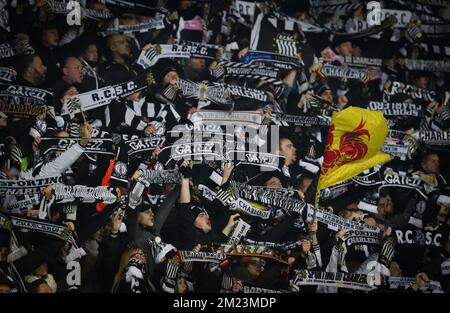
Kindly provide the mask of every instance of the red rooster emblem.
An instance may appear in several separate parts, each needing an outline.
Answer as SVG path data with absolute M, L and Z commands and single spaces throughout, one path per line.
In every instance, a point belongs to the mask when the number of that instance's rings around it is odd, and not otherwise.
M 363 136 L 367 136 L 367 139 L 370 140 L 370 134 L 366 128 L 365 130 L 365 122 L 361 119 L 360 123 L 353 131 L 343 134 L 340 138 L 340 142 L 339 149 L 332 149 L 333 139 L 334 139 L 333 132 L 335 129 L 335 125 L 331 123 L 328 133 L 324 155 L 324 159 L 321 171 L 321 174 L 324 175 L 333 167 L 342 165 L 361 158 L 366 155 L 368 148 L 362 139 Z

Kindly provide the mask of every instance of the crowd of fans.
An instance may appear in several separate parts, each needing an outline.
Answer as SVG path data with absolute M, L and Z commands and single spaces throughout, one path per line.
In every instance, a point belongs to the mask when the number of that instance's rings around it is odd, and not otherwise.
M 381 8 L 406 11 L 414 17 L 401 28 L 382 20 L 376 32 L 368 33 L 374 26 L 367 23 L 366 1 L 193 1 L 147 1 L 133 5 L 115 1 L 81 1 L 81 25 L 70 25 L 68 15 L 52 11 L 49 1 L 39 0 L 32 4 L 27 1 L 7 1 L 3 8 L 8 12 L 9 29 L 0 28 L 1 47 L 0 66 L 4 74 L 0 78 L 0 103 L 4 109 L 11 104 L 47 107 L 41 113 L 18 116 L 11 107 L 0 112 L 0 225 L 0 291 L 41 293 L 88 292 L 162 292 L 179 293 L 202 292 L 449 292 L 450 189 L 447 180 L 450 137 L 446 137 L 450 124 L 447 88 L 449 75 L 444 50 L 447 35 L 427 33 L 422 27 L 425 14 L 400 1 L 381 1 Z M 186 131 L 198 128 L 191 116 L 210 111 L 261 115 L 260 129 L 276 124 L 276 117 L 321 117 L 316 124 L 278 123 L 277 148 L 269 154 L 281 157 L 279 166 L 268 171 L 262 163 L 202 159 L 192 153 L 183 159 L 174 159 L 170 147 L 175 140 L 169 131 L 181 125 Z M 392 153 L 391 161 L 372 168 L 351 179 L 321 191 L 319 204 L 315 200 L 331 114 L 352 106 L 371 110 L 379 102 L 389 126 L 390 147 L 405 148 L 403 155 Z M 30 180 L 59 175 L 67 186 L 108 187 L 118 200 L 107 203 L 75 197 L 73 201 L 58 201 L 54 182 L 37 192 L 8 193 L 8 181 Z M 193 86 L 212 86 L 221 83 L 262 91 L 265 101 L 234 94 L 229 105 L 186 95 L 180 84 L 187 81 Z M 145 86 L 122 97 L 119 90 L 107 104 L 66 115 L 66 108 L 79 95 L 111 86 L 137 84 L 139 77 L 145 77 Z M 214 75 L 215 71 L 229 62 L 243 63 L 253 51 L 266 51 L 273 59 L 257 65 L 278 72 L 279 81 L 244 74 L 238 77 Z M 141 64 L 142 52 L 163 45 L 201 46 L 221 51 L 214 58 L 201 56 L 160 58 L 148 67 Z M 241 184 L 255 188 L 306 204 L 299 212 L 271 202 L 249 197 L 241 203 L 228 200 Z M 124 141 L 166 137 L 165 139 L 149 149 L 139 148 L 123 160 Z M 152 172 L 172 172 L 177 180 L 150 184 L 144 179 Z M 163 26 L 131 32 L 120 31 L 122 26 L 140 25 L 160 17 Z M 66 237 L 27 225 L 59 225 L 70 234 Z M 344 273 L 356 275 L 340 277 L 303 284 L 297 282 L 320 275 Z M 294 52 L 289 56 L 276 45 L 282 34 Z M 378 234 L 375 241 L 348 240 L 350 233 L 358 238 L 357 227 L 361 228 L 361 237 Z M 71 145 L 49 150 L 49 142 L 64 142 L 57 140 L 75 138 Z M 442 62 L 439 69 L 420 68 L 419 60 Z M 244 236 L 233 237 L 236 227 L 245 222 L 249 227 Z M 276 67 L 276 55 L 289 57 L 286 68 Z M 345 77 L 352 71 L 368 74 L 363 79 Z M 357 60 L 382 60 L 378 65 L 356 64 Z M 327 67 L 343 69 L 336 75 L 323 70 Z M 356 274 L 368 279 L 358 288 Z M 37 103 L 37 90 L 49 91 Z M 260 138 L 272 142 L 272 129 Z M 420 134 L 442 134 L 429 141 Z M 387 177 L 398 177 L 402 183 L 388 183 Z M 89 19 L 87 11 L 100 13 L 100 17 Z M 241 4 L 255 12 L 238 11 Z M 209 123 L 205 119 L 198 129 L 205 130 Z M 240 126 L 238 120 L 229 120 L 227 125 Z M 213 123 L 214 132 L 226 129 Z M 103 144 L 96 154 L 94 142 Z M 402 110 L 395 111 L 395 104 L 402 104 Z M 263 252 L 255 252 L 254 247 L 266 248 Z M 169 97 L 170 86 L 176 93 Z M 395 289 L 395 281 L 404 283 Z M 331 216 L 338 222 L 332 227 Z M 213 261 L 219 254 L 226 257 Z

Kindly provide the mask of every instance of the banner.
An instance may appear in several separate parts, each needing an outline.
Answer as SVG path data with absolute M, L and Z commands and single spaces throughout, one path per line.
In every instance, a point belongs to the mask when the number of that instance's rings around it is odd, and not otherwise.
M 41 189 L 46 187 L 51 184 L 62 183 L 62 176 L 49 176 L 47 177 L 42 177 L 33 179 L 19 180 L 6 180 L 0 179 L 0 196 L 7 195 L 14 195 L 37 194 L 41 194 Z
M 281 113 L 272 113 L 272 120 L 276 125 L 287 126 L 303 126 L 307 127 L 314 126 L 325 126 L 329 125 L 329 119 L 321 116 L 306 116 L 292 115 Z
M 230 235 L 227 244 L 232 244 L 236 245 L 239 244 L 243 237 L 245 237 L 249 230 L 250 230 L 251 226 L 243 220 L 242 219 L 238 219 L 231 234 Z

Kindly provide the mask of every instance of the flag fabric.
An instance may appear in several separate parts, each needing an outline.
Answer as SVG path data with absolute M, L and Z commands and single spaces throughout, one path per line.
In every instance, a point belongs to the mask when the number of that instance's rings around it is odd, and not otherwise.
M 387 135 L 388 130 L 388 126 L 382 112 L 368 110 L 355 107 L 350 107 L 338 112 L 334 112 L 330 124 L 324 154 L 324 158 L 318 185 L 318 192 L 324 188 L 338 184 L 354 176 L 359 174 L 365 170 L 390 160 L 391 158 L 388 154 L 381 152 L 381 148 Z

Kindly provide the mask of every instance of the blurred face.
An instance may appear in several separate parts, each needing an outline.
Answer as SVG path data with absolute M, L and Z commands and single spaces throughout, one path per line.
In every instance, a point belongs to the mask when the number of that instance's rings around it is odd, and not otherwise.
M 439 156 L 432 154 L 430 156 L 429 154 L 425 161 L 421 163 L 421 165 L 423 169 L 426 173 L 435 174 L 439 174 L 440 166 Z
M 45 30 L 43 34 L 43 42 L 42 42 L 45 47 L 53 48 L 57 46 L 59 41 L 59 35 L 57 29 L 47 29 L 49 30 Z
M 52 293 L 52 291 L 48 284 L 47 283 L 44 283 L 40 284 L 36 291 L 36 293 Z
M 45 81 L 47 69 L 45 65 L 43 64 L 42 60 L 39 56 L 35 56 L 32 63 L 30 68 L 32 77 L 35 83 L 41 83 Z
M 353 54 L 353 50 L 352 46 L 350 42 L 344 42 L 340 44 L 336 49 L 341 55 L 348 56 L 352 56 Z
M 285 165 L 290 165 L 294 163 L 297 159 L 296 149 L 293 144 L 291 140 L 285 138 L 281 140 L 280 145 L 280 155 L 281 155 L 285 157 Z
M 428 89 L 429 81 L 429 77 L 423 76 L 419 77 L 414 80 L 414 85 L 420 88 L 426 89 L 427 87 Z
M 167 86 L 170 83 L 178 79 L 179 77 L 178 73 L 174 71 L 170 71 L 163 77 L 162 84 L 163 86 Z
M 179 6 L 179 7 L 181 11 L 185 10 L 191 6 L 192 5 L 190 0 L 181 0 Z
M 258 277 L 261 273 L 262 269 L 261 262 L 260 258 L 256 257 L 252 257 L 248 264 L 247 265 L 247 269 L 250 275 L 254 277 Z
M 6 127 L 7 125 L 7 118 L 0 118 L 0 127 Z
M 189 61 L 190 66 L 194 71 L 198 72 L 202 71 L 205 67 L 205 60 L 200 58 L 190 58 Z
M 390 195 L 388 195 L 384 197 L 380 197 L 378 205 L 378 212 L 381 213 L 385 215 L 391 215 L 394 213 L 394 209 L 392 199 Z
M 113 38 L 111 45 L 111 51 L 115 54 L 121 57 L 128 57 L 130 54 L 130 50 L 127 38 L 123 35 L 115 35 Z
M 325 90 L 320 97 L 325 100 L 331 103 L 333 102 L 333 95 L 331 90 Z
M 150 227 L 154 225 L 154 215 L 151 209 L 148 209 L 148 210 L 141 212 L 138 215 L 138 222 L 143 225 L 146 226 Z
M 194 225 L 195 227 L 200 229 L 205 233 L 206 233 L 210 232 L 212 228 L 210 219 L 207 213 L 203 212 L 199 214 L 198 215 L 194 221 Z
M 11 293 L 11 290 L 10 286 L 6 285 L 0 284 L 0 293 Z
M 396 277 L 402 277 L 403 275 L 402 271 L 398 263 L 394 261 L 392 261 L 390 265 L 389 271 L 390 269 L 391 276 Z
M 95 44 L 90 44 L 84 52 L 83 51 L 82 58 L 85 60 L 89 62 L 92 62 L 97 63 L 98 61 L 98 50 Z
M 82 67 L 81 63 L 78 59 L 74 58 L 70 58 L 63 69 L 64 76 L 63 79 L 70 84 L 75 83 L 81 83 L 83 79 Z
M 282 188 L 282 184 L 280 180 L 276 177 L 271 177 L 265 184 L 265 186 L 271 188 Z
M 449 212 L 449 206 L 445 205 L 441 205 L 439 208 L 439 211 L 437 217 L 438 222 L 443 223 L 444 223 L 448 220 L 447 219 Z

